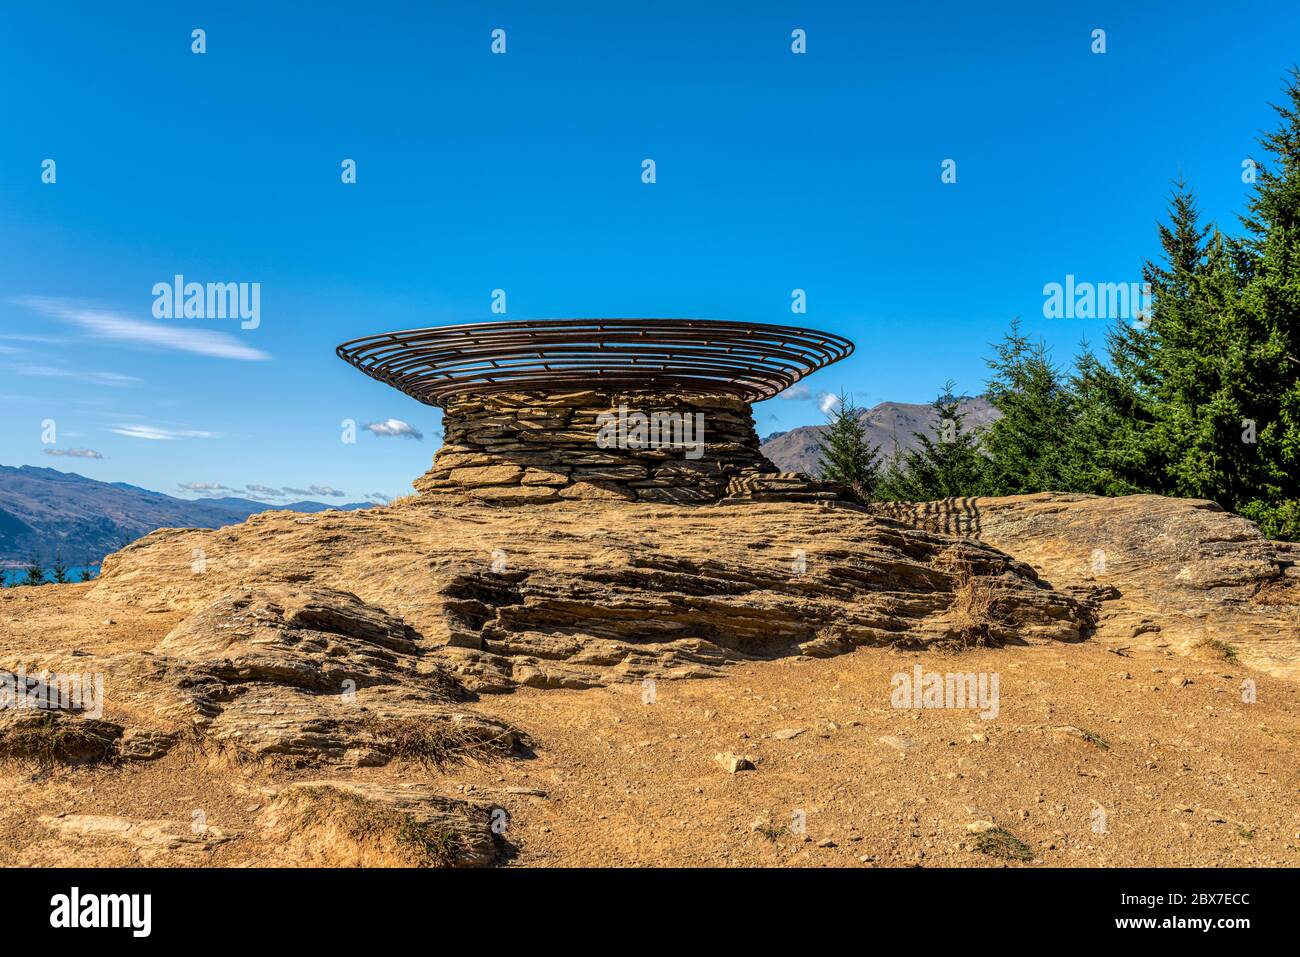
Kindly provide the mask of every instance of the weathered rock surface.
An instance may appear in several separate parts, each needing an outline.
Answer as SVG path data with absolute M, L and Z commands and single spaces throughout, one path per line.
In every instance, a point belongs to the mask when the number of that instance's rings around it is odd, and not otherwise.
M 906 506 L 882 505 L 877 510 L 922 527 L 977 538 L 1028 563 L 1057 588 L 1091 601 L 1098 610 L 1098 637 L 1111 642 L 1158 644 L 1186 652 L 1205 648 L 1239 656 L 1244 663 L 1282 677 L 1300 678 L 1300 545 L 1266 540 L 1253 523 L 1210 502 L 1147 495 L 1107 498 L 1075 494 L 1044 493 L 1000 498 L 971 498 Z
M 233 835 L 222 829 L 204 824 L 201 828 L 169 820 L 133 819 L 116 815 L 77 815 L 44 816 L 39 821 L 72 846 L 88 843 L 106 842 L 124 844 L 133 850 L 140 863 L 164 866 L 177 863 L 174 857 L 189 858 L 192 864 L 216 847 L 231 840 Z
M 426 499 L 384 509 L 306 517 L 266 513 L 230 530 L 159 531 L 109 559 L 95 587 L 108 600 L 198 612 L 155 650 L 193 662 L 221 689 L 215 697 L 194 686 L 195 714 L 214 712 L 212 734 L 233 720 L 231 735 L 252 743 L 289 718 L 295 701 L 334 713 L 325 700 L 341 681 L 406 689 L 391 676 L 410 670 L 412 659 L 451 671 L 474 690 L 506 690 L 515 686 L 584 687 L 638 679 L 710 676 L 739 660 L 838 653 L 863 644 L 914 646 L 964 640 L 956 587 L 965 573 L 987 581 L 996 599 L 987 637 L 993 641 L 1079 640 L 1091 626 L 1085 605 L 1045 585 L 1029 567 L 985 545 L 901 527 L 863 513 L 804 504 L 746 503 L 698 510 L 636 503 L 557 503 L 541 511 Z M 341 586 L 356 592 L 331 612 L 347 622 L 324 621 L 310 598 Z M 257 686 L 269 681 L 277 688 L 275 720 L 256 719 Z M 254 685 L 228 705 L 217 700 L 231 682 Z M 239 590 L 273 588 L 278 606 Z M 204 572 L 193 574 L 190 559 L 197 548 L 204 556 Z M 291 607 L 283 591 L 289 587 L 302 593 Z
M 491 806 L 440 796 L 426 786 L 312 781 L 293 784 L 280 791 L 257 819 L 269 844 L 275 849 L 265 862 L 277 866 L 326 866 L 359 867 L 482 866 L 492 863 L 497 854 L 491 826 Z
M 507 751 L 514 745 L 514 732 L 500 723 L 484 721 L 448 703 L 466 697 L 463 687 L 438 667 L 422 668 L 417 634 L 407 624 L 343 591 L 262 586 L 237 589 L 221 596 L 173 630 L 155 649 L 156 654 L 183 662 L 175 685 L 183 701 L 182 708 L 208 741 L 233 747 L 240 755 L 284 757 L 305 763 L 382 764 L 396 756 L 384 730 L 385 722 L 455 725 L 459 733 L 475 729 L 484 740 L 501 739 Z
M 45 654 L 42 665 L 52 671 L 96 672 L 106 675 L 106 693 L 116 721 L 91 721 L 63 712 L 21 712 L 1 717 L 0 753 L 50 755 L 65 764 L 97 760 L 158 760 L 182 741 L 208 753 L 246 759 L 272 759 L 291 766 L 379 766 L 402 756 L 412 729 L 466 753 L 484 748 L 494 754 L 509 753 L 524 738 L 502 722 L 480 718 L 460 703 L 472 696 L 444 667 L 427 659 L 417 634 L 408 625 L 346 592 L 272 584 L 231 589 L 187 618 L 150 651 L 111 656 Z

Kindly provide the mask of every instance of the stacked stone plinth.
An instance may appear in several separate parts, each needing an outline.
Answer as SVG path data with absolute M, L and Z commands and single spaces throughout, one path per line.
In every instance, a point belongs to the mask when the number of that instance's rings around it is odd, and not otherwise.
M 575 499 L 605 499 L 701 505 L 729 498 L 836 500 L 842 490 L 795 473 L 782 473 L 762 455 L 750 407 L 743 399 L 728 395 L 703 395 L 661 391 L 593 391 L 493 393 L 452 398 L 444 408 L 444 444 L 435 456 L 433 468 L 413 484 L 423 495 L 466 495 L 481 500 L 516 502 Z M 703 415 L 702 445 L 697 458 L 682 447 L 622 446 L 598 443 L 603 416 L 618 417 L 621 408 L 625 413 Z

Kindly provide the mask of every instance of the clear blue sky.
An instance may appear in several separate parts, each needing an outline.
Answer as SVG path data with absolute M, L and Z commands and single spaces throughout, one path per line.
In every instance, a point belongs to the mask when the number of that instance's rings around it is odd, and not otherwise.
M 0 464 L 39 464 L 178 494 L 183 484 L 337 490 L 328 502 L 405 493 L 438 446 L 438 413 L 366 378 L 333 356 L 337 342 L 374 331 L 490 319 L 491 290 L 506 289 L 509 318 L 669 315 L 800 323 L 852 336 L 857 355 L 808 381 L 809 399 L 772 400 L 756 408 L 760 434 L 821 420 L 816 394 L 845 387 L 862 403 L 929 400 L 949 376 L 967 393 L 983 389 L 986 347 L 1017 314 L 1066 360 L 1082 335 L 1100 342 L 1103 320 L 1044 320 L 1042 286 L 1070 274 L 1096 282 L 1138 281 L 1173 176 L 1186 175 L 1210 217 L 1233 226 L 1246 194 L 1240 171 L 1300 49 L 1300 4 L 1267 0 L 1247 6 L 1181 2 L 841 4 L 793 3 L 367 3 L 5 4 L 0 25 Z M 180 273 L 192 281 L 261 282 L 261 324 L 152 318 L 152 285 Z M 361 433 L 356 445 L 340 442 L 340 422 L 408 421 L 424 440 Z M 57 422 L 57 449 L 94 449 L 103 459 L 45 455 L 40 423 Z M 790 291 L 807 290 L 807 316 L 790 315 Z M 807 55 L 790 53 L 791 29 L 807 30 Z M 507 54 L 490 53 L 492 29 L 507 30 Z M 339 182 L 344 158 L 357 160 L 358 183 Z M 641 183 L 642 159 L 656 160 L 658 183 Z M 191 53 L 192 29 L 206 29 L 207 53 Z M 941 162 L 957 160 L 957 184 L 941 183 Z M 1092 29 L 1107 31 L 1107 53 L 1091 53 Z M 41 162 L 57 161 L 57 183 L 41 183 Z

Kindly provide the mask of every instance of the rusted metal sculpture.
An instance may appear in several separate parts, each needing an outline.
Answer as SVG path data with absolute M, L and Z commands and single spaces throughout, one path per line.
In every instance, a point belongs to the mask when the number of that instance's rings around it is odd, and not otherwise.
M 336 347 L 338 355 L 361 371 L 429 405 L 443 406 L 456 395 L 582 389 L 667 389 L 685 393 L 736 395 L 748 402 L 771 398 L 811 373 L 853 353 L 854 345 L 843 337 L 800 327 L 727 321 L 666 319 L 559 319 L 453 325 L 380 334 L 355 339 Z

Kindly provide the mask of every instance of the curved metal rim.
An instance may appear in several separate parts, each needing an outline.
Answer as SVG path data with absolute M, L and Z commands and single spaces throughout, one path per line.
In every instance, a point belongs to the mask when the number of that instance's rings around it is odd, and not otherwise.
M 441 406 L 455 396 L 508 391 L 554 391 L 558 389 L 670 388 L 685 392 L 734 394 L 751 402 L 773 397 L 808 375 L 853 353 L 855 345 L 844 337 L 804 327 L 703 319 L 621 319 L 529 320 L 463 324 L 395 331 L 352 339 L 335 348 L 340 357 L 363 372 L 427 404 Z

